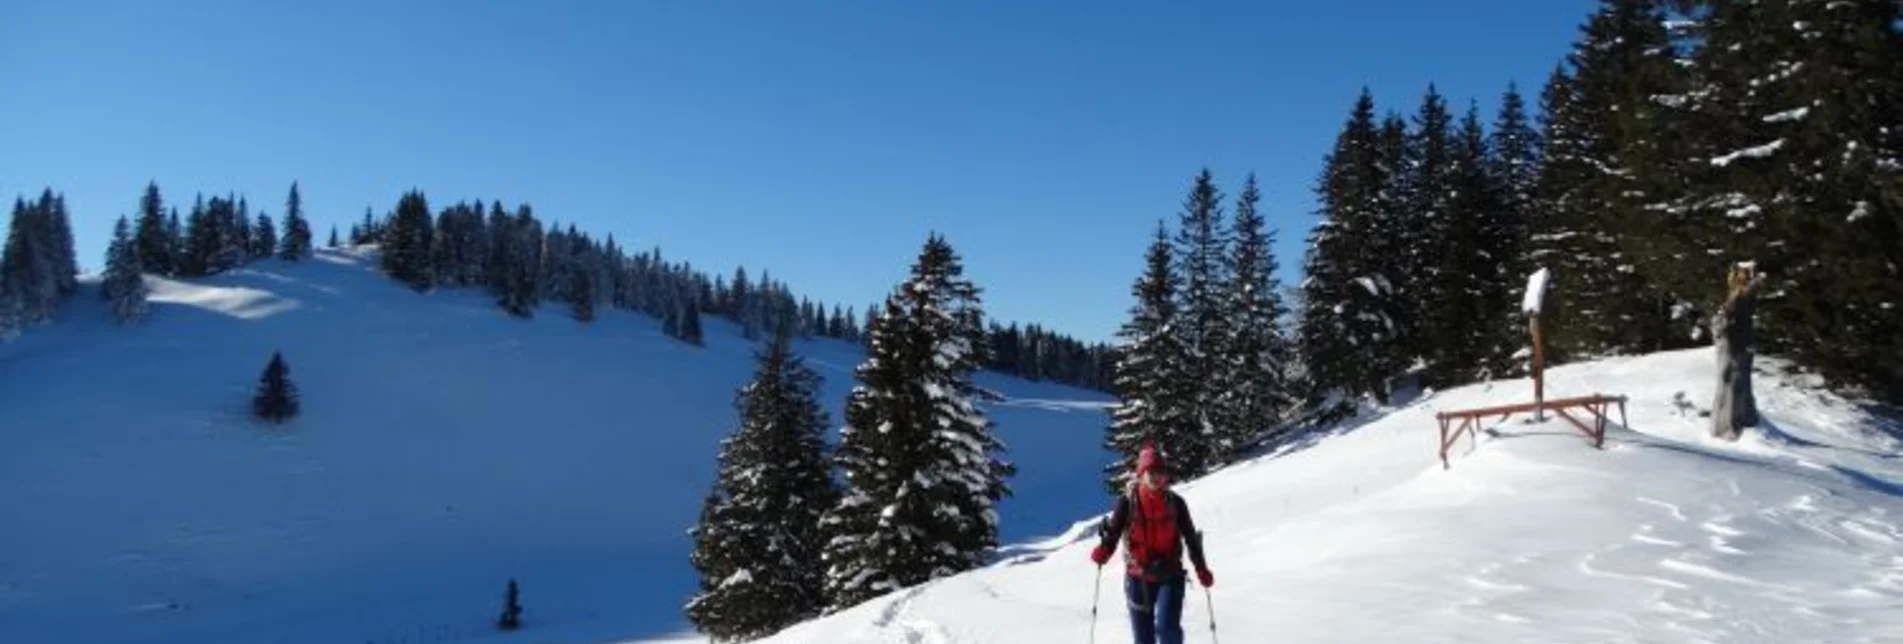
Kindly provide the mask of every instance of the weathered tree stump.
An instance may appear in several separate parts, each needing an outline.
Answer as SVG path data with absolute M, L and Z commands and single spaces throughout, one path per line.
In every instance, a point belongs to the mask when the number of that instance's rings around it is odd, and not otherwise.
M 1757 292 L 1762 287 L 1763 277 L 1747 264 L 1733 267 L 1728 278 L 1727 298 L 1717 313 L 1712 316 L 1711 325 L 1719 366 L 1719 380 L 1713 405 L 1711 433 L 1714 437 L 1730 441 L 1737 440 L 1745 428 L 1754 427 L 1760 422 L 1752 387 L 1753 358 L 1753 317 Z

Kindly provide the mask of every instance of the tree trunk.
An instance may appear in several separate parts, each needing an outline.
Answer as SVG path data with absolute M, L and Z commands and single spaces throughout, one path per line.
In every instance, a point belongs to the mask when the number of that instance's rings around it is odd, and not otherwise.
M 1711 324 L 1719 366 L 1719 378 L 1712 414 L 1712 436 L 1733 442 L 1739 438 L 1744 428 L 1757 426 L 1759 419 L 1751 384 L 1753 368 L 1753 317 L 1756 291 L 1762 285 L 1762 276 L 1751 275 L 1751 269 L 1739 268 L 1732 271 L 1728 300 L 1712 318 Z

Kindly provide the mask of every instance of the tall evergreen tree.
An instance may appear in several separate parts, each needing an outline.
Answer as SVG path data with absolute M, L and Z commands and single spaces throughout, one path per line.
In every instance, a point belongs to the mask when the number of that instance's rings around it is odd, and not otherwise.
M 22 327 L 51 319 L 61 299 L 58 266 L 61 260 L 54 248 L 57 236 L 52 218 L 51 198 L 43 197 L 34 205 L 16 198 L 4 250 L 0 252 L 0 293 L 10 299 L 14 308 L 17 326 Z
M 1176 238 L 1178 267 L 1182 275 L 1182 290 L 1178 293 L 1181 331 L 1187 360 L 1186 375 L 1193 384 L 1200 432 L 1194 437 L 1182 437 L 1165 448 L 1171 452 L 1172 476 L 1187 478 L 1203 474 L 1221 448 L 1218 423 L 1224 415 L 1223 404 L 1232 377 L 1222 355 L 1230 334 L 1223 292 L 1229 280 L 1227 266 L 1227 233 L 1221 203 L 1222 197 L 1207 168 L 1199 173 L 1180 213 Z
M 340 242 L 338 230 L 335 224 L 332 224 L 326 246 L 328 248 L 335 249 L 340 247 Z
M 404 194 L 399 201 L 389 229 L 382 239 L 382 267 L 392 277 L 418 291 L 428 290 L 432 285 L 429 256 L 432 245 L 432 223 L 429 207 L 423 193 L 414 190 Z
M 278 244 L 278 236 L 275 226 L 267 213 L 260 211 L 252 230 L 251 236 L 252 248 L 249 254 L 253 257 L 269 257 L 276 251 Z
M 1734 262 L 1755 262 L 1768 279 L 1762 300 L 1761 350 L 1787 354 L 1839 384 L 1856 385 L 1881 398 L 1903 404 L 1903 297 L 1903 106 L 1903 8 L 1894 2 L 1832 2 L 1813 0 L 1706 0 L 1698 24 L 1702 45 L 1690 58 L 1698 84 L 1685 93 L 1675 131 L 1691 132 L 1679 166 L 1691 184 L 1680 199 L 1664 204 L 1671 221 L 1680 224 L 1679 244 L 1650 272 L 1708 313 L 1725 299 L 1722 276 Z
M 1236 214 L 1233 224 L 1234 253 L 1231 263 L 1234 269 L 1225 293 L 1225 307 L 1232 317 L 1224 353 L 1230 380 L 1226 385 L 1229 398 L 1223 406 L 1229 416 L 1222 421 L 1223 434 L 1217 459 L 1227 462 L 1238 456 L 1238 451 L 1265 437 L 1280 423 L 1280 415 L 1292 402 L 1281 373 L 1289 350 L 1280 329 L 1288 312 L 1281 298 L 1279 281 L 1274 277 L 1279 265 L 1273 253 L 1273 232 L 1264 230 L 1264 219 L 1258 211 L 1260 192 L 1254 176 L 1250 174 L 1236 200 Z
M 1499 230 L 1492 243 L 1501 263 L 1500 290 L 1511 295 L 1499 319 L 1478 321 L 1489 334 L 1487 368 L 1492 375 L 1522 374 L 1525 367 L 1513 358 L 1525 345 L 1523 317 L 1511 294 L 1520 294 L 1524 280 L 1535 268 L 1529 258 L 1534 210 L 1537 206 L 1537 190 L 1544 145 L 1535 124 L 1526 112 L 1524 101 L 1516 85 L 1510 83 L 1502 97 L 1491 135 L 1487 171 L 1498 192 Z
M 1432 312 L 1422 335 L 1427 340 L 1433 384 L 1444 387 L 1469 382 L 1490 369 L 1494 343 L 1500 342 L 1495 328 L 1485 322 L 1507 318 L 1507 311 L 1519 308 L 1506 283 L 1511 279 L 1504 271 L 1508 263 L 1502 251 L 1513 246 L 1499 203 L 1499 190 L 1488 171 L 1486 137 L 1476 107 L 1470 105 L 1451 144 L 1447 177 L 1449 195 L 1442 216 L 1434 294 L 1438 301 L 1424 309 Z
M 1404 313 L 1399 318 L 1402 345 L 1411 348 L 1404 357 L 1409 363 L 1419 360 L 1428 362 L 1430 379 L 1440 380 L 1444 373 L 1436 361 L 1441 346 L 1458 340 L 1446 336 L 1448 321 L 1459 317 L 1458 287 L 1450 282 L 1460 280 L 1459 275 L 1446 275 L 1442 259 L 1459 252 L 1447 246 L 1454 218 L 1452 201 L 1456 198 L 1453 162 L 1454 149 L 1453 118 L 1443 98 L 1431 83 L 1423 96 L 1406 138 L 1403 168 L 1396 177 L 1401 190 L 1394 245 L 1402 261 L 1389 275 L 1395 286 L 1395 295 L 1404 305 Z
M 584 323 L 592 321 L 595 316 L 594 308 L 595 304 L 595 282 L 593 273 L 582 271 L 571 272 L 569 290 L 567 295 L 571 308 L 571 312 L 574 318 Z
M 77 291 L 78 266 L 75 244 L 68 212 L 63 194 L 55 194 L 49 189 L 42 194 L 41 207 L 48 229 L 47 247 L 53 268 L 57 294 L 63 296 Z
M 704 344 L 704 333 L 701 318 L 700 306 L 696 300 L 689 299 L 685 305 L 681 325 L 682 339 L 690 344 L 699 346 Z
M 127 219 L 122 216 L 116 223 L 113 237 L 107 252 L 106 267 L 102 283 L 102 294 L 110 303 L 117 321 L 123 324 L 136 322 L 143 318 L 148 309 L 147 298 L 148 293 L 144 284 L 139 245 Z
M 1328 157 L 1318 187 L 1321 220 L 1310 234 L 1305 262 L 1299 346 L 1316 402 L 1335 400 L 1335 412 L 1349 401 L 1337 397 L 1368 395 L 1386 401 L 1386 379 L 1399 372 L 1404 363 L 1399 321 L 1405 313 L 1395 299 L 1394 276 L 1398 255 L 1392 221 L 1391 175 L 1400 151 L 1399 123 L 1377 129 L 1372 95 L 1364 89 Z
M 1123 354 L 1115 367 L 1114 385 L 1119 401 L 1112 411 L 1112 421 L 1107 430 L 1104 446 L 1121 457 L 1105 467 L 1106 487 L 1113 495 L 1123 490 L 1139 449 L 1146 442 L 1154 442 L 1170 452 L 1172 467 L 1178 467 L 1178 446 L 1191 451 L 1200 443 L 1201 424 L 1196 411 L 1197 386 L 1188 377 L 1189 355 L 1178 326 L 1177 292 L 1181 280 L 1173 264 L 1172 249 L 1165 227 L 1159 221 L 1154 239 L 1145 256 L 1145 270 L 1131 289 L 1136 302 L 1118 334 Z
M 162 275 L 176 274 L 174 257 L 176 253 L 176 236 L 167 225 L 165 208 L 160 190 L 155 181 L 149 182 L 141 198 L 137 222 L 136 246 L 140 257 L 140 263 L 147 272 Z
M 287 197 L 283 240 L 276 250 L 279 258 L 295 261 L 310 257 L 313 253 L 312 244 L 312 232 L 303 211 L 298 185 L 294 182 Z M 335 229 L 333 225 L 332 234 L 332 246 L 335 246 Z
M 930 236 L 908 278 L 886 298 L 885 313 L 874 322 L 869 356 L 856 370 L 857 385 L 849 398 L 835 462 L 845 472 L 848 492 L 821 522 L 832 536 L 825 549 L 827 593 L 835 609 L 851 606 L 882 593 L 975 568 L 983 563 L 998 539 L 995 504 L 1009 492 L 1006 481 L 1015 468 L 999 458 L 1005 447 L 994 434 L 991 421 L 976 407 L 970 375 L 985 358 L 980 290 L 963 275 L 962 262 L 942 236 Z
M 1589 18 L 1567 59 L 1569 70 L 1554 73 L 1545 93 L 1547 155 L 1541 178 L 1542 205 L 1533 238 L 1537 254 L 1550 258 L 1562 307 L 1550 338 L 1556 359 L 1612 352 L 1649 351 L 1688 345 L 1694 325 L 1682 312 L 1696 299 L 1673 283 L 1678 278 L 1646 267 L 1673 253 L 1671 240 L 1684 236 L 1676 221 L 1655 212 L 1656 195 L 1672 191 L 1683 171 L 1671 152 L 1683 134 L 1670 128 L 1668 97 L 1684 95 L 1686 78 L 1666 28 L 1665 0 L 1602 0 L 1600 8 Z
M 822 517 L 839 499 L 824 452 L 823 438 L 830 421 L 816 399 L 822 378 L 791 351 L 784 329 L 756 356 L 757 366 L 753 379 L 739 390 L 735 405 L 740 425 L 722 444 L 715 485 L 703 508 L 701 521 L 690 533 L 696 545 L 690 560 L 700 575 L 700 592 L 686 604 L 686 614 L 700 631 L 724 642 L 757 639 L 820 613 L 825 607 L 825 568 L 820 558 L 826 539 L 819 526 Z

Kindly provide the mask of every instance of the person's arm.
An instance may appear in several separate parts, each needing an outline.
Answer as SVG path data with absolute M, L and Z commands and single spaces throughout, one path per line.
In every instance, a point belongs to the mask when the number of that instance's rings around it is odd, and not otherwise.
M 1172 502 L 1176 504 L 1176 513 L 1179 525 L 1178 535 L 1186 545 L 1191 560 L 1197 571 L 1204 571 L 1208 569 L 1203 550 L 1201 535 L 1196 528 L 1188 506 L 1185 500 L 1180 495 L 1172 495 Z
M 1130 519 L 1128 498 L 1120 495 L 1115 503 L 1112 514 L 1108 521 L 1100 526 L 1098 547 L 1108 552 L 1114 552 L 1123 532 L 1127 529 Z

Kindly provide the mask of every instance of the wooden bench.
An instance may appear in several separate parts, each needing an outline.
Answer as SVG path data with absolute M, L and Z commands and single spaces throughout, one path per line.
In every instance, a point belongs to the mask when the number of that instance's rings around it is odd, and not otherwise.
M 1611 405 L 1617 404 L 1621 417 L 1621 425 L 1626 424 L 1625 405 L 1626 397 L 1596 394 L 1589 396 L 1492 407 L 1441 412 L 1436 415 L 1440 428 L 1439 455 L 1445 469 L 1449 468 L 1448 451 L 1464 431 L 1476 445 L 1476 432 L 1481 421 L 1486 418 L 1496 416 L 1503 421 L 1514 414 L 1550 410 L 1571 423 L 1589 439 L 1595 448 L 1602 448 L 1608 419 L 1607 414 Z M 1583 409 L 1593 417 L 1591 426 L 1569 413 L 1569 409 Z

